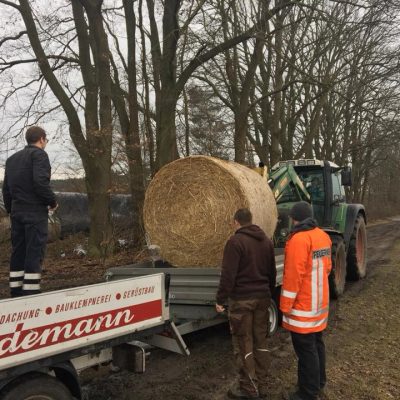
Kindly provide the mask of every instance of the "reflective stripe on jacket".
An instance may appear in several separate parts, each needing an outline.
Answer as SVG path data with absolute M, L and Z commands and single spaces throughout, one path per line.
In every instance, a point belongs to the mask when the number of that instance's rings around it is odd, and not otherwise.
M 296 232 L 287 240 L 285 250 L 284 274 L 280 300 L 280 309 L 284 313 L 283 317 L 282 326 L 287 329 L 299 333 L 309 333 L 323 331 L 327 325 L 329 306 L 329 286 L 328 277 L 331 270 L 331 241 L 328 235 L 322 230 L 318 228 Z

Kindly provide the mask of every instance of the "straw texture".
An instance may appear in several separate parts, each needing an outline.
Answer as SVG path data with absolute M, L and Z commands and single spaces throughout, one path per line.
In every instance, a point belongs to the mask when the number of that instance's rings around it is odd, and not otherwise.
M 163 259 L 178 267 L 218 267 L 221 263 L 224 246 L 227 240 L 233 233 L 232 218 L 237 209 L 246 207 L 250 209 L 253 215 L 253 222 L 261 227 L 270 238 L 273 234 L 277 220 L 277 209 L 273 195 L 265 179 L 254 171 L 242 165 L 206 156 L 191 156 L 171 163 L 162 168 L 155 176 L 147 189 L 144 207 L 144 222 L 149 243 L 160 246 Z

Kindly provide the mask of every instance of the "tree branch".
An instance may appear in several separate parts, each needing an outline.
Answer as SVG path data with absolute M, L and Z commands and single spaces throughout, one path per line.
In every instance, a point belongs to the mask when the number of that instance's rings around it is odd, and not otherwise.
M 299 2 L 295 0 L 291 1 L 283 1 L 271 10 L 268 11 L 262 20 L 257 23 L 245 32 L 217 45 L 213 48 L 206 52 L 198 55 L 190 61 L 190 62 L 180 75 L 176 85 L 177 91 L 176 96 L 178 96 L 188 80 L 196 69 L 200 66 L 220 53 L 225 51 L 244 41 L 245 41 L 255 36 L 258 32 L 263 30 L 261 25 L 267 24 L 271 18 L 284 8 L 299 4 Z
M 22 31 L 20 32 L 16 36 L 10 37 L 6 37 L 1 40 L 0 41 L 0 48 L 5 42 L 9 41 L 12 41 L 17 40 L 23 36 L 23 35 L 27 34 L 27 31 Z
M 16 9 L 19 11 L 21 10 L 21 7 L 16 4 L 11 2 L 11 1 L 4 0 L 0 0 L 0 4 L 2 4 L 7 5 Z

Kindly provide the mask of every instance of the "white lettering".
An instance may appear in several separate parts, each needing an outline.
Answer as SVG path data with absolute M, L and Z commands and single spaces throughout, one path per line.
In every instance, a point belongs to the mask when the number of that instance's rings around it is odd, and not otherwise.
M 72 339 L 77 339 L 82 336 L 97 332 L 100 330 L 106 330 L 115 328 L 129 324 L 134 320 L 135 315 L 130 310 L 118 311 L 115 315 L 108 313 L 100 316 L 95 320 L 89 317 L 81 320 L 74 324 L 68 321 L 62 322 L 57 326 L 45 329 L 41 332 L 40 327 L 23 331 L 23 323 L 17 325 L 15 332 L 5 337 L 0 340 L 0 356 L 6 355 L 9 356 L 21 350 L 28 350 L 37 347 L 44 347 L 52 345 Z

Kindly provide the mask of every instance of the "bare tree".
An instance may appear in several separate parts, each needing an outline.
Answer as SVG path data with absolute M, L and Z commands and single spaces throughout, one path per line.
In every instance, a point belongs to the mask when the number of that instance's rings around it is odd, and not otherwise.
M 41 77 L 48 85 L 66 116 L 69 124 L 70 136 L 81 158 L 85 171 L 85 178 L 88 197 L 91 222 L 89 245 L 90 255 L 97 257 L 106 257 L 113 249 L 110 207 L 111 169 L 112 124 L 111 107 L 111 81 L 108 45 L 101 12 L 102 1 L 91 0 L 71 1 L 74 19 L 69 21 L 69 28 L 75 27 L 79 48 L 77 53 L 66 56 L 62 54 L 52 54 L 50 49 L 45 50 L 40 35 L 41 22 L 34 17 L 30 3 L 26 0 L 21 0 L 18 5 L 7 1 L 0 1 L 4 6 L 15 8 L 22 18 L 34 57 L 27 62 L 36 63 L 40 70 Z M 72 63 L 75 67 L 79 67 L 83 84 L 76 92 L 85 92 L 81 106 L 84 111 L 85 123 L 83 127 L 78 113 L 65 86 L 55 72 L 59 68 L 57 61 Z M 12 67 L 13 61 L 7 61 L 5 67 Z M 54 64 L 50 65 L 50 60 L 57 60 Z M 22 62 L 27 60 L 18 60 Z
M 184 23 L 180 26 L 178 14 L 183 2 L 179 0 L 165 0 L 163 7 L 162 38 L 161 42 L 155 16 L 155 5 L 153 0 L 147 0 L 148 10 L 150 21 L 150 35 L 152 54 L 153 77 L 156 99 L 156 114 L 157 128 L 156 132 L 157 152 L 157 166 L 160 167 L 178 157 L 176 134 L 175 118 L 177 103 L 185 85 L 199 67 L 219 54 L 253 37 L 264 29 L 268 21 L 280 10 L 291 6 L 298 2 L 285 0 L 270 8 L 265 8 L 259 15 L 259 19 L 251 26 L 235 35 L 216 43 L 215 37 L 211 44 L 203 42 L 196 50 L 192 52 L 193 56 L 186 61 L 186 66 L 177 77 L 177 54 L 180 48 L 180 38 L 187 26 L 199 12 L 206 1 L 200 0 L 195 8 L 189 6 L 189 12 Z

